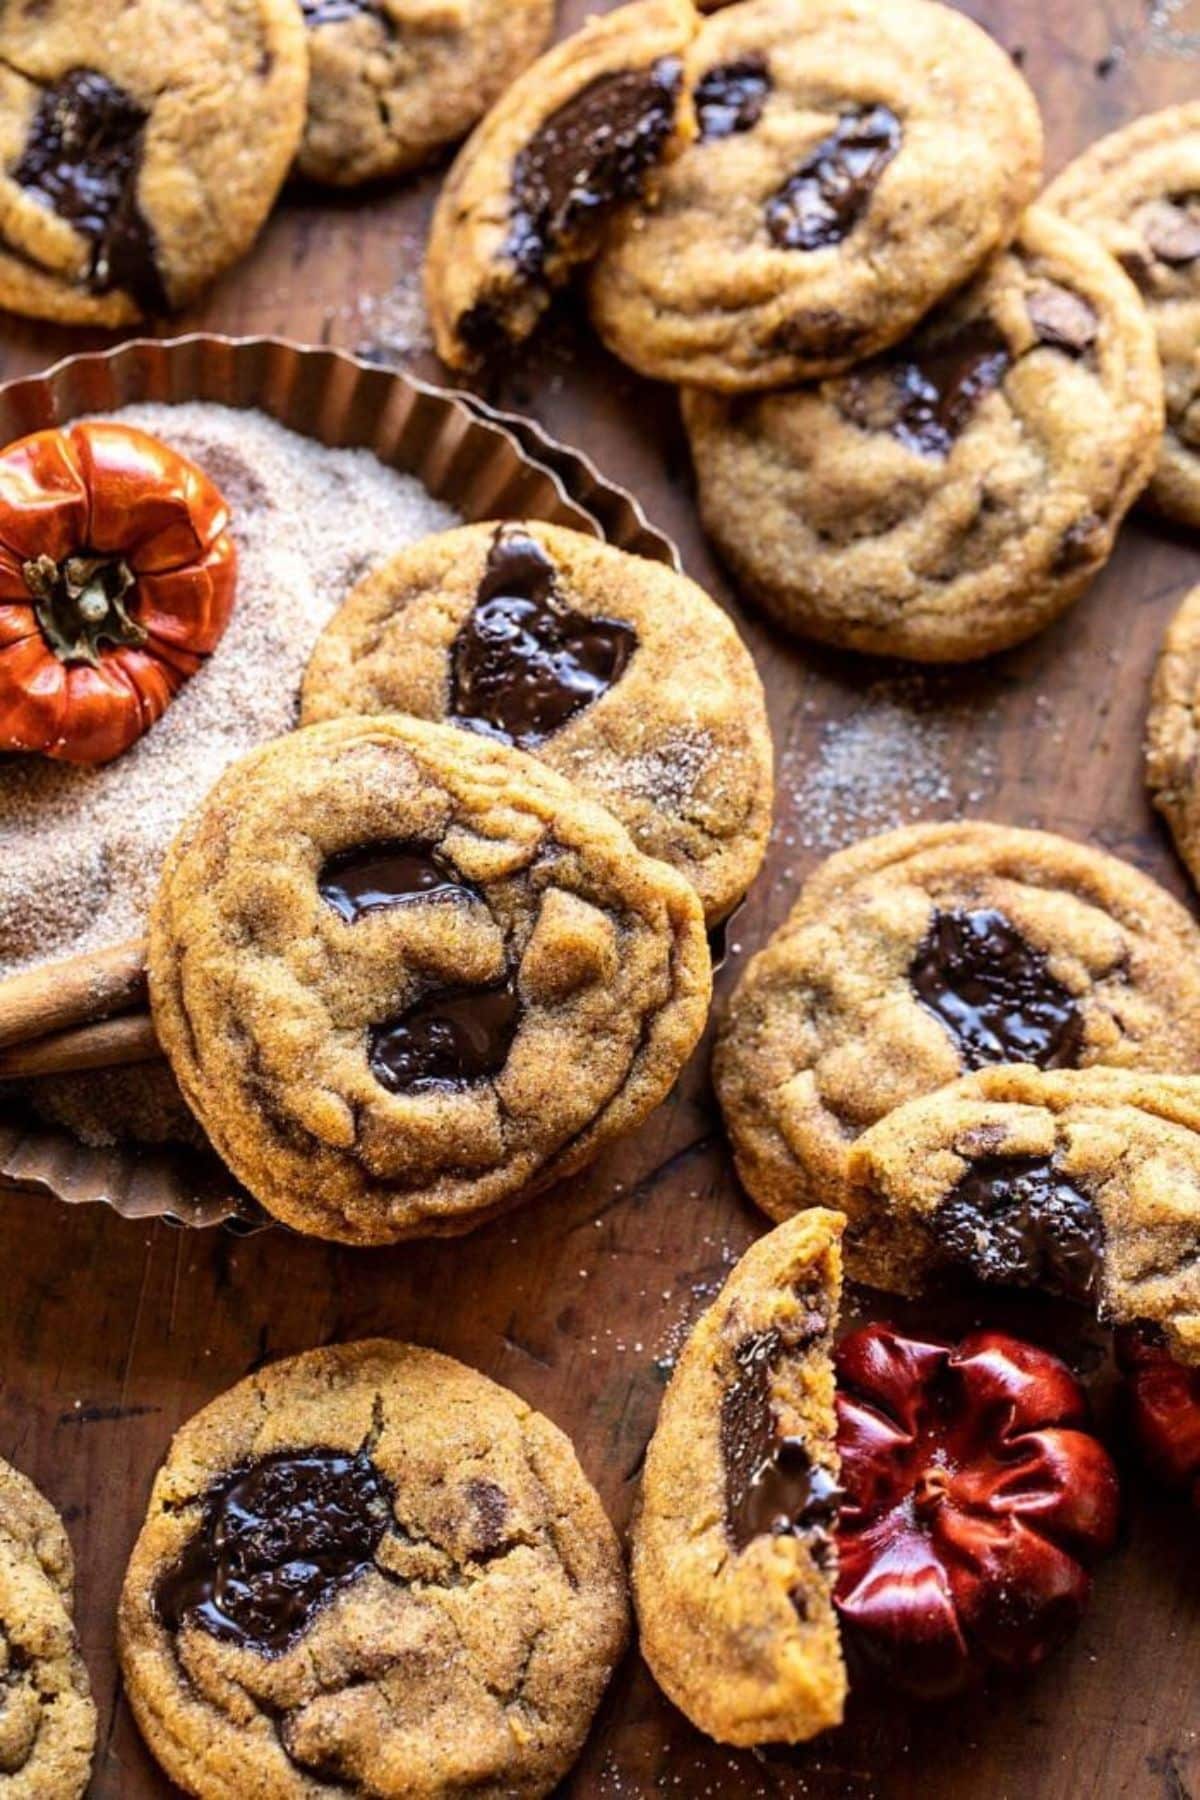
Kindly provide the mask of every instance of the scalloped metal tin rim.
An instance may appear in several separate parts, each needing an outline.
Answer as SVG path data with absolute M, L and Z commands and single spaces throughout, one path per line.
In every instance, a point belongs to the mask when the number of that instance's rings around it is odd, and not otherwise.
M 389 466 L 410 472 L 467 519 L 536 517 L 587 531 L 632 552 L 680 568 L 679 551 L 648 519 L 632 494 L 604 478 L 588 459 L 519 416 L 499 413 L 472 395 L 425 382 L 337 349 L 270 336 L 241 337 L 197 333 L 175 338 L 133 338 L 110 349 L 69 354 L 42 372 L 0 384 L 0 443 L 90 412 L 107 412 L 138 401 L 200 401 L 265 411 L 285 426 L 331 446 L 368 448 Z M 34 1192 L 70 1204 L 103 1203 L 130 1219 L 162 1218 L 190 1226 L 227 1225 L 245 1231 L 265 1221 L 215 1159 L 183 1146 L 91 1148 L 65 1132 L 0 1110 L 0 1191 Z

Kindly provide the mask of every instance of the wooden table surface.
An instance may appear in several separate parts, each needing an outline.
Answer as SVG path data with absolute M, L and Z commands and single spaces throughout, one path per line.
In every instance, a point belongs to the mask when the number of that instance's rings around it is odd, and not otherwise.
M 155 1468 L 174 1429 L 201 1405 L 268 1358 L 369 1334 L 392 1334 L 446 1350 L 508 1385 L 565 1427 L 618 1524 L 625 1526 L 664 1380 L 687 1328 L 764 1222 L 736 1188 L 700 1051 L 667 1105 L 587 1174 L 463 1242 L 358 1253 L 271 1231 L 253 1239 L 128 1224 L 102 1208 L 71 1210 L 21 1195 L 0 1204 L 0 1257 L 8 1295 L 0 1316 L 0 1451 L 39 1482 L 66 1515 L 78 1557 L 78 1620 L 100 1714 L 94 1800 L 142 1800 L 172 1792 L 146 1754 L 121 1695 L 112 1636 L 117 1591 Z M 490 399 L 533 414 L 638 493 L 651 518 L 678 540 L 688 570 L 729 605 L 744 628 L 767 686 L 779 763 L 777 826 L 769 861 L 733 933 L 737 948 L 719 988 L 784 916 L 806 871 L 831 847 L 908 818 L 967 814 L 1056 829 L 1118 851 L 1184 894 L 1187 884 L 1142 794 L 1139 751 L 1149 673 L 1163 626 L 1200 569 L 1196 541 L 1135 521 L 1092 592 L 1043 637 L 976 670 L 925 675 L 794 646 L 741 610 L 699 534 L 674 398 L 607 360 L 568 304 L 518 367 L 486 385 Z M 704 1741 L 659 1695 L 635 1652 L 618 1673 L 566 1795 L 581 1796 L 880 1796 L 998 1800 L 1200 1796 L 1200 1559 L 1195 1516 L 1154 1494 L 1129 1470 L 1124 1542 L 1102 1570 L 1081 1632 L 1034 1682 L 927 1712 L 876 1694 L 855 1694 L 843 1729 L 798 1752 L 737 1755 Z M 439 175 L 344 200 L 289 193 L 252 256 L 178 327 L 274 333 L 358 349 L 436 378 L 417 297 L 424 226 Z M 966 8 L 1020 58 L 1046 112 L 1051 171 L 1101 133 L 1144 111 L 1200 94 L 1200 0 L 972 0 Z M 0 327 L 0 377 L 16 376 L 105 339 L 6 319 Z M 1036 1306 L 1019 1315 L 1031 1330 L 1085 1362 L 1105 1412 L 1103 1345 Z M 612 0 L 564 0 L 563 30 Z

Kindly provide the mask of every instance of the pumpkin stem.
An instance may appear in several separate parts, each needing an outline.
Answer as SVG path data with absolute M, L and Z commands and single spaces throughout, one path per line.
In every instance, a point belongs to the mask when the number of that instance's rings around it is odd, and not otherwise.
M 125 560 L 102 557 L 70 556 L 60 564 L 44 554 L 23 564 L 23 575 L 32 597 L 39 626 L 53 651 L 63 663 L 83 662 L 99 668 L 101 642 L 117 648 L 139 645 L 146 640 L 147 632 L 128 612 L 124 600 L 136 580 Z

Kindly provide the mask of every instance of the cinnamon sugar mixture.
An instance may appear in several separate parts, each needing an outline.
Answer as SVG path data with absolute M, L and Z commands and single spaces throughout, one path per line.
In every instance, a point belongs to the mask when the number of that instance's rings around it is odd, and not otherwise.
M 263 414 L 198 403 L 132 406 L 114 416 L 156 435 L 208 471 L 228 500 L 240 560 L 237 599 L 230 625 L 216 652 L 145 737 L 116 761 L 99 769 L 77 769 L 31 756 L 0 758 L 0 974 L 140 934 L 165 849 L 182 820 L 198 804 L 228 764 L 257 744 L 293 728 L 300 677 L 318 634 L 358 578 L 396 550 L 462 522 L 412 478 L 390 471 L 366 450 L 331 450 L 283 428 Z

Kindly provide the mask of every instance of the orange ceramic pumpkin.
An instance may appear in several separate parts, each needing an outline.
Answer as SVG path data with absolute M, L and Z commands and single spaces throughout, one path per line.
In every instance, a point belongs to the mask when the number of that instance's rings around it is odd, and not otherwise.
M 40 432 L 15 442 L 0 454 L 0 751 L 30 751 L 77 764 L 102 764 L 120 755 L 160 718 L 175 694 L 216 646 L 231 615 L 236 583 L 236 550 L 227 530 L 229 510 L 219 490 L 200 469 L 153 437 L 117 423 L 99 422 Z

